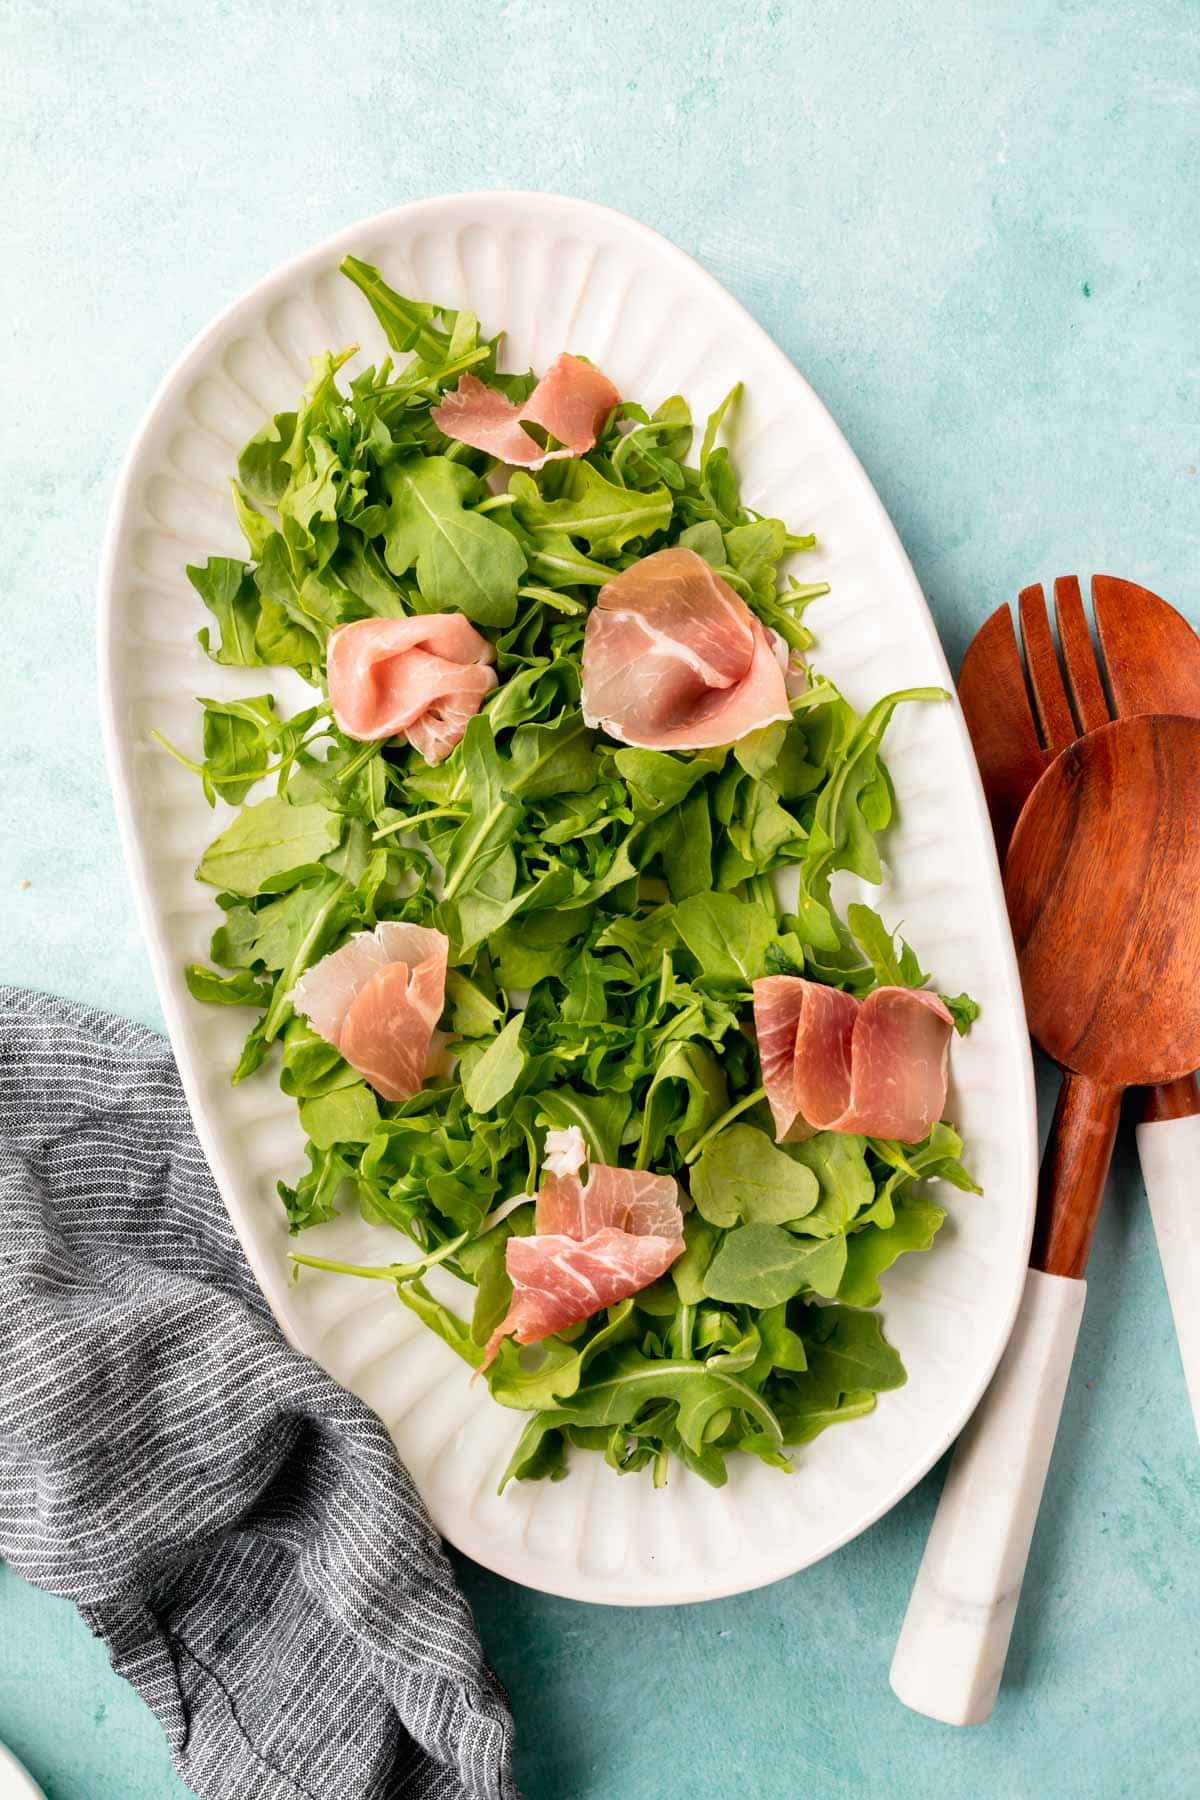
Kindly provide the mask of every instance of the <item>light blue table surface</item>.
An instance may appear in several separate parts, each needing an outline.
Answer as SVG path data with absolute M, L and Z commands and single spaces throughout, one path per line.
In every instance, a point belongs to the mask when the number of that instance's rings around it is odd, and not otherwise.
M 213 313 L 275 264 L 353 219 L 423 194 L 486 187 L 550 188 L 603 200 L 642 217 L 694 253 L 741 297 L 810 378 L 866 464 L 909 549 L 954 661 L 985 613 L 1027 581 L 1106 568 L 1146 582 L 1196 615 L 1200 441 L 1200 9 L 1194 0 L 1051 0 L 601 3 L 250 5 L 11 0 L 0 12 L 0 444 L 4 490 L 0 976 L 99 1003 L 157 1026 L 160 1012 L 130 908 L 98 740 L 92 626 L 98 545 L 119 459 L 164 368 Z M 515 1700 L 519 1773 L 529 1800 L 983 1795 L 984 1800 L 1107 1800 L 1200 1795 L 1200 1460 L 1131 1149 L 1125 1144 L 1095 1252 L 1082 1340 L 1002 1697 L 989 1727 L 961 1734 L 906 1713 L 888 1692 L 887 1666 L 940 1482 L 940 1471 L 872 1531 L 819 1567 L 764 1592 L 690 1609 L 610 1612 L 539 1597 L 465 1566 L 486 1646 Z M 57 1800 L 157 1800 L 179 1794 L 158 1729 L 66 1605 L 0 1571 L 0 1731 Z

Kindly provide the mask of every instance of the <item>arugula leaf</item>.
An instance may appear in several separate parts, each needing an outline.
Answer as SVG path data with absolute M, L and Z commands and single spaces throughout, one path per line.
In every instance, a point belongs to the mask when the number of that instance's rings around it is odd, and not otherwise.
M 474 1340 L 470 1328 L 446 1305 L 435 1298 L 421 1280 L 412 1280 L 397 1283 L 397 1296 L 406 1307 L 412 1311 L 464 1361 L 473 1368 L 478 1368 L 483 1358 L 483 1350 Z
M 738 792 L 736 809 L 728 822 L 729 844 L 737 856 L 730 872 L 737 881 L 767 871 L 778 864 L 785 852 L 804 843 L 806 836 L 803 826 L 778 800 L 765 781 L 753 781 L 742 784 Z
M 580 1127 L 587 1142 L 589 1159 L 615 1166 L 619 1161 L 622 1135 L 631 1110 L 631 1101 L 628 1094 L 617 1092 L 602 1094 L 583 1094 L 567 1085 L 541 1092 L 536 1100 L 538 1124 L 555 1128 Z
M 667 1136 L 672 1136 L 681 1153 L 686 1153 L 710 1124 L 721 1116 L 728 1106 L 728 1091 L 721 1064 L 707 1048 L 691 1039 L 671 1044 L 656 1069 L 646 1093 L 638 1162 L 643 1168 L 660 1156 Z
M 712 1225 L 729 1228 L 739 1221 L 774 1225 L 792 1222 L 805 1217 L 816 1206 L 820 1192 L 816 1174 L 776 1145 L 764 1133 L 748 1125 L 734 1123 L 719 1134 L 702 1153 L 693 1170 L 691 1190 L 697 1208 Z
M 317 1034 L 302 1017 L 294 1016 L 281 1034 L 282 1046 L 280 1085 L 284 1092 L 298 1098 L 309 1098 L 348 1084 L 355 1079 L 354 1073 L 344 1061 L 335 1047 Z
M 670 753 L 637 748 L 621 748 L 614 753 L 613 761 L 632 792 L 637 817 L 652 818 L 678 806 L 687 798 L 697 783 L 722 766 L 726 755 L 724 749 L 696 752 L 685 759 Z
M 272 530 L 270 520 L 255 507 L 237 480 L 231 478 L 230 489 L 236 517 L 252 557 L 257 558 L 262 555 Z
M 339 265 L 340 270 L 365 296 L 383 330 L 390 348 L 400 354 L 414 349 L 423 360 L 435 363 L 443 360 L 450 347 L 450 332 L 433 324 L 440 311 L 434 306 L 404 298 L 388 285 L 376 267 L 348 254 Z
M 522 1074 L 527 1058 L 520 1041 L 525 1015 L 519 1012 L 511 1018 L 500 1033 L 485 1046 L 471 1045 L 463 1051 L 461 1060 L 463 1093 L 472 1111 L 481 1114 L 491 1112 L 512 1090 Z
M 538 981 L 555 974 L 564 967 L 566 946 L 581 936 L 587 925 L 586 917 L 568 912 L 549 910 L 535 913 L 521 920 L 520 928 L 501 928 L 494 933 L 490 941 L 500 981 L 509 988 L 526 989 L 533 987 Z
M 876 1407 L 876 1393 L 869 1388 L 844 1390 L 827 1371 L 809 1371 L 780 1382 L 780 1390 L 774 1397 L 784 1442 L 788 1447 L 808 1443 L 827 1427 L 870 1414 Z M 742 1440 L 741 1448 L 762 1455 L 762 1449 L 755 1440 Z
M 681 901 L 711 890 L 713 873 L 711 817 L 707 797 L 701 792 L 693 792 L 682 804 L 654 822 L 643 841 L 643 851 L 659 856 L 672 898 Z
M 720 1231 L 697 1212 L 687 1216 L 684 1223 L 685 1251 L 671 1267 L 670 1274 L 682 1306 L 696 1307 L 706 1298 L 705 1277 L 720 1238 Z
M 488 899 L 499 906 L 514 893 L 516 866 L 510 847 L 522 810 L 507 789 L 506 772 L 498 755 L 488 716 L 480 714 L 469 722 L 458 753 L 467 789 L 469 814 L 455 832 L 443 861 L 445 880 L 444 899 L 447 907 L 459 893 L 469 894 L 481 888 L 489 876 L 494 879 L 483 889 Z M 479 930 L 463 943 L 463 950 L 471 949 L 482 934 Z M 488 929 L 493 929 L 505 921 L 498 917 Z
M 872 1151 L 892 1168 L 913 1179 L 942 1179 L 965 1192 L 980 1193 L 980 1189 L 960 1162 L 963 1148 L 962 1139 L 954 1129 L 944 1121 L 938 1121 L 924 1142 L 914 1146 L 904 1145 L 892 1140 L 870 1139 Z
M 711 1371 L 704 1362 L 683 1362 L 647 1357 L 629 1348 L 615 1354 L 604 1376 L 581 1386 L 568 1405 L 556 1409 L 547 1422 L 553 1425 L 610 1426 L 631 1424 L 646 1406 L 667 1400 L 676 1406 L 675 1425 L 683 1442 L 697 1454 L 704 1448 L 704 1434 L 716 1417 L 725 1412 L 739 1412 L 751 1423 L 779 1441 L 780 1431 L 772 1410 L 753 1389 L 733 1376 Z
M 345 1143 L 367 1143 L 379 1125 L 379 1112 L 374 1093 L 361 1081 L 351 1081 L 346 1085 L 302 1101 L 299 1108 L 301 1125 L 316 1147 L 323 1151 Z
M 580 714 L 568 713 L 552 724 L 522 724 L 514 731 L 509 750 L 511 769 L 511 790 L 527 801 L 558 795 L 586 792 L 596 785 L 600 774 L 595 752 L 596 734 L 586 729 Z
M 928 978 L 912 948 L 900 938 L 894 939 L 877 912 L 865 904 L 853 903 L 847 907 L 847 921 L 854 937 L 868 959 L 876 982 L 880 984 L 916 988 L 923 987 Z
M 787 1306 L 783 1303 L 762 1312 L 759 1324 L 762 1356 L 772 1369 L 794 1372 L 802 1372 L 809 1366 L 803 1338 L 787 1325 Z
M 253 577 L 242 562 L 225 557 L 210 557 L 203 566 L 188 565 L 186 571 L 189 581 L 218 623 L 219 637 L 216 647 L 211 647 L 209 628 L 203 628 L 197 635 L 202 649 L 215 661 L 227 666 L 260 666 L 264 660 L 257 638 L 260 615 L 258 596 Z
M 483 1037 L 492 1034 L 500 1026 L 503 1015 L 500 1009 L 481 987 L 460 970 L 452 969 L 447 972 L 446 993 L 452 1030 L 458 1035 L 469 1038 Z
M 580 691 L 579 671 L 574 664 L 566 660 L 555 662 L 539 659 L 509 677 L 485 704 L 494 733 L 531 721 L 545 720 L 550 713 L 572 707 L 578 702 Z
M 340 841 L 343 822 L 320 806 L 291 806 L 283 796 L 274 796 L 244 808 L 228 828 L 210 845 L 197 869 L 197 879 L 233 894 L 252 895 L 263 893 L 271 883 L 274 889 L 314 864 Z
M 297 413 L 292 411 L 278 414 L 264 424 L 249 440 L 239 454 L 237 466 L 238 482 L 250 499 L 260 507 L 275 508 L 287 489 L 291 478 L 291 468 L 286 457 L 296 434 Z
M 502 1404 L 522 1409 L 533 1408 L 545 1409 L 570 1400 L 576 1395 L 590 1363 L 600 1354 L 628 1341 L 638 1333 L 631 1300 L 625 1300 L 608 1309 L 598 1331 L 579 1347 L 550 1339 L 539 1346 L 541 1354 L 523 1362 L 519 1347 L 509 1339 L 504 1342 L 487 1376 L 492 1396 Z
M 209 1004 L 262 1006 L 264 998 L 264 984 L 250 971 L 241 971 L 228 976 L 221 976 L 201 965 L 193 964 L 186 967 L 185 976 L 189 992 L 193 998 Z
M 643 492 L 612 484 L 587 461 L 571 461 L 559 499 L 545 500 L 531 477 L 518 471 L 511 477 L 509 491 L 516 497 L 515 514 L 522 528 L 537 542 L 548 538 L 552 543 L 562 536 L 582 538 L 595 557 L 612 556 L 622 551 L 631 540 L 647 538 L 669 526 L 673 500 L 664 485 Z
M 320 664 L 328 630 L 340 621 L 341 609 L 335 598 L 321 581 L 313 579 L 310 572 L 296 573 L 292 551 L 284 534 L 274 530 L 267 538 L 254 572 L 254 581 L 260 597 L 260 625 L 267 620 L 274 639 L 294 650 L 295 655 L 314 665 Z
M 704 1277 L 704 1292 L 709 1298 L 760 1307 L 771 1307 L 805 1290 L 830 1296 L 836 1293 L 846 1268 L 847 1247 L 843 1234 L 806 1245 L 776 1224 L 750 1223 L 736 1227 L 725 1236 Z
M 334 1148 L 322 1150 L 310 1142 L 307 1148 L 309 1170 L 293 1188 L 281 1180 L 277 1184 L 277 1191 L 285 1210 L 290 1234 L 294 1235 L 307 1228 L 337 1216 L 339 1196 L 350 1172 L 344 1156 Z
M 824 1131 L 791 1146 L 791 1154 L 814 1174 L 821 1190 L 818 1204 L 805 1216 L 800 1228 L 803 1232 L 829 1234 L 841 1232 L 875 1199 L 875 1185 L 866 1161 L 866 1140 L 855 1134 Z
M 210 805 L 215 804 L 218 790 L 228 805 L 239 805 L 256 781 L 273 772 L 269 764 L 279 725 L 270 694 L 242 700 L 220 701 L 202 698 L 198 701 L 204 710 L 203 739 L 204 761 L 202 766 L 192 765 L 201 776 Z
M 703 978 L 714 984 L 746 987 L 766 972 L 766 953 L 777 932 L 776 920 L 759 901 L 742 901 L 731 894 L 711 892 L 688 897 L 675 908 L 674 921 L 680 938 L 696 960 Z
M 876 702 L 855 726 L 817 798 L 808 846 L 806 875 L 810 885 L 826 883 L 829 871 L 846 869 L 877 885 L 882 873 L 873 835 L 889 823 L 892 811 L 891 792 L 878 757 L 881 741 L 897 705 L 909 701 L 937 701 L 948 697 L 941 688 L 924 687 L 897 691 Z M 817 892 L 824 894 L 824 885 L 817 885 Z
M 965 1036 L 970 1030 L 971 1026 L 979 1016 L 981 1008 L 966 992 L 955 996 L 944 995 L 940 996 L 950 1013 L 957 1033 Z
M 943 1210 L 918 1196 L 910 1195 L 894 1205 L 894 1223 L 885 1229 L 873 1224 L 850 1236 L 847 1242 L 847 1263 L 837 1297 L 853 1307 L 870 1307 L 879 1304 L 882 1294 L 877 1277 L 906 1252 L 928 1249 L 946 1216 Z
M 739 382 L 731 388 L 708 418 L 703 436 L 700 457 L 700 467 L 702 474 L 707 470 L 712 457 L 717 436 L 729 411 L 736 408 L 741 399 L 743 391 L 743 384 Z
M 467 506 L 479 495 L 479 479 L 462 464 L 443 457 L 407 458 L 385 470 L 385 483 L 388 496 L 385 547 L 387 565 L 397 576 L 414 567 L 420 592 L 430 609 L 459 611 L 478 624 L 502 627 L 515 617 L 517 585 L 527 562 L 515 539 L 485 515 Z
M 565 1438 L 563 1432 L 546 1413 L 533 1413 L 520 1435 L 498 1485 L 497 1492 L 502 1493 L 511 1480 L 561 1480 L 567 1475 Z
M 808 1340 L 809 1373 L 817 1380 L 824 1378 L 836 1384 L 842 1393 L 866 1389 L 877 1392 L 904 1385 L 905 1375 L 900 1358 L 884 1336 L 878 1315 L 839 1305 L 821 1308 Z

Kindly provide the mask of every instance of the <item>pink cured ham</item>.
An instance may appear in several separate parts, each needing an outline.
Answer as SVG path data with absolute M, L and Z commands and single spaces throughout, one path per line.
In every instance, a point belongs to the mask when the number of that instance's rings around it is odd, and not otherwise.
M 556 359 L 524 404 L 519 406 L 468 373 L 432 412 L 433 421 L 445 435 L 490 454 L 505 463 L 534 470 L 553 460 L 582 455 L 592 448 L 608 416 L 621 399 L 617 389 L 597 368 L 564 352 Z M 564 448 L 547 451 L 523 427 L 525 423 L 538 424 Z
M 945 1111 L 952 1018 L 936 994 L 898 987 L 880 987 L 860 1001 L 840 991 L 792 976 L 762 978 L 753 984 L 753 1007 L 763 1080 L 780 1142 L 801 1123 L 811 1127 L 918 1143 Z
M 731 744 L 768 723 L 791 720 L 787 689 L 775 640 L 730 586 L 694 551 L 676 545 L 639 560 L 603 587 L 587 622 L 582 659 L 582 702 L 585 721 L 627 744 L 658 750 L 691 750 Z
M 420 1090 L 427 1072 L 438 1019 L 443 1009 L 449 941 L 436 929 L 385 921 L 372 932 L 359 933 L 304 974 L 289 996 L 294 1009 L 387 1101 L 406 1100 Z
M 336 723 L 345 735 L 362 742 L 405 736 L 430 765 L 442 761 L 458 743 L 487 693 L 497 685 L 492 645 L 460 614 L 432 614 L 417 617 L 362 619 L 337 628 L 328 639 L 327 668 L 330 701 Z
M 536 1201 L 534 1235 L 508 1239 L 505 1263 L 515 1292 L 507 1314 L 489 1340 L 484 1367 L 492 1360 L 505 1336 L 512 1334 L 521 1345 L 536 1342 L 640 1291 L 663 1275 L 685 1248 L 675 1179 L 593 1163 L 585 1186 L 578 1175 L 586 1156 L 580 1131 L 549 1132 L 544 1179 Z

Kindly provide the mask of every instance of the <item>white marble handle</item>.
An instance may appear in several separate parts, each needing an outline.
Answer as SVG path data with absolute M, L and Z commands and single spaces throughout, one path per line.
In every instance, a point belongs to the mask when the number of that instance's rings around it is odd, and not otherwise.
M 1137 1128 L 1137 1141 L 1144 1181 L 1194 1417 L 1200 1431 L 1200 1114 L 1144 1123 Z
M 1085 1282 L 1030 1270 L 1011 1339 L 985 1396 L 960 1437 L 925 1550 L 891 1667 L 892 1690 L 910 1708 L 951 1725 L 980 1724 L 990 1716 L 996 1699 L 1077 1338 L 1086 1290 Z

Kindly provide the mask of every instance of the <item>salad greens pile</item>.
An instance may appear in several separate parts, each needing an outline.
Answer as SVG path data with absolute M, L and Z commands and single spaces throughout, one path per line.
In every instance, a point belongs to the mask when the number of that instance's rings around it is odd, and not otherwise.
M 800 974 L 862 995 L 879 983 L 925 984 L 918 957 L 864 904 L 836 912 L 829 885 L 838 869 L 880 881 L 876 837 L 892 819 L 893 793 L 879 748 L 895 706 L 941 690 L 888 694 L 860 718 L 829 681 L 812 674 L 788 724 L 772 724 L 728 748 L 681 755 L 619 746 L 583 724 L 579 663 L 587 612 L 600 586 L 643 554 L 680 542 L 701 554 L 796 653 L 810 645 L 802 610 L 824 587 L 780 579 L 781 561 L 814 541 L 744 507 L 720 428 L 737 403 L 735 388 L 697 436 L 684 398 L 619 406 L 591 452 L 495 483 L 493 461 L 438 431 L 430 407 L 467 370 L 521 401 L 534 377 L 502 373 L 475 316 L 401 298 L 368 265 L 347 257 L 343 272 L 366 294 L 395 357 L 337 384 L 352 349 L 319 357 L 298 409 L 271 418 L 241 451 L 232 495 L 249 553 L 187 570 L 212 619 L 199 641 L 219 665 L 293 667 L 319 691 L 313 706 L 285 719 L 269 693 L 241 701 L 203 699 L 203 759 L 187 763 L 234 813 L 198 865 L 222 912 L 207 966 L 187 970 L 194 998 L 255 1013 L 233 1080 L 247 1079 L 272 1054 L 307 1138 L 307 1172 L 278 1190 L 294 1234 L 353 1204 L 417 1246 L 403 1263 L 349 1272 L 394 1281 L 398 1298 L 474 1367 L 510 1300 L 504 1245 L 533 1227 L 533 1206 L 502 1204 L 537 1191 L 546 1128 L 578 1125 L 594 1160 L 676 1175 L 690 1200 L 684 1254 L 652 1288 L 524 1352 L 507 1339 L 485 1376 L 495 1401 L 531 1414 L 504 1477 L 560 1477 L 569 1446 L 599 1450 L 615 1468 L 665 1475 L 670 1456 L 718 1484 L 733 1450 L 777 1464 L 829 1424 L 866 1414 L 905 1374 L 880 1325 L 878 1276 L 904 1252 L 928 1248 L 945 1215 L 923 1190 L 932 1177 L 972 1190 L 955 1131 L 943 1122 L 917 1147 L 830 1132 L 776 1146 L 748 1025 L 751 982 L 768 972 Z M 451 940 L 444 1026 L 456 1039 L 457 1066 L 406 1103 L 386 1104 L 290 1006 L 301 973 L 353 934 L 388 919 L 438 926 Z M 326 636 L 342 621 L 452 610 L 464 612 L 494 644 L 500 683 L 447 761 L 431 768 L 405 743 L 346 740 L 320 694 Z M 471 1287 L 462 1310 L 438 1299 L 425 1278 L 438 1263 Z M 962 995 L 948 1002 L 962 1031 L 976 1010 Z

